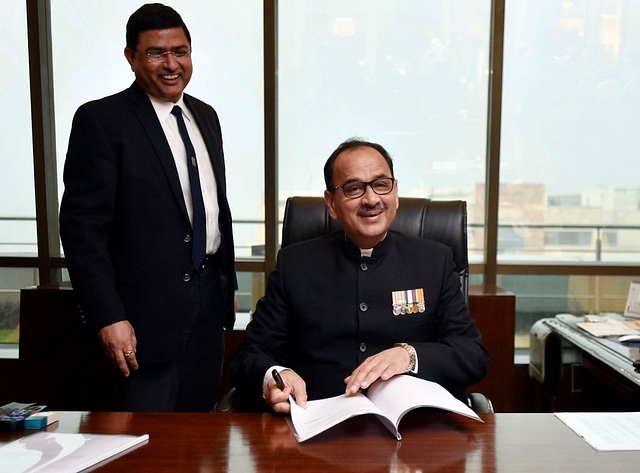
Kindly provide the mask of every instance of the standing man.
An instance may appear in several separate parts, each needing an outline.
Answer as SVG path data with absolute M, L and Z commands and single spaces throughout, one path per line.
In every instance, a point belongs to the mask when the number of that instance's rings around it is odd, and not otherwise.
M 290 412 L 289 393 L 304 408 L 307 399 L 319 399 L 343 394 L 352 395 L 379 379 L 386 380 L 398 374 L 407 373 L 440 384 L 461 399 L 466 388 L 480 380 L 486 373 L 488 357 L 479 332 L 467 309 L 450 248 L 438 243 L 390 231 L 399 202 L 391 157 L 380 144 L 354 139 L 342 143 L 327 160 L 324 169 L 326 185 L 324 196 L 331 217 L 339 220 L 344 230 L 280 249 L 276 268 L 270 274 L 266 295 L 258 304 L 248 327 L 245 341 L 232 360 L 232 374 L 240 399 L 252 408 L 265 401 L 275 412 Z M 414 292 L 421 308 L 411 313 L 395 311 L 393 306 L 399 295 Z M 271 375 L 273 368 L 279 371 L 283 384 L 278 385 Z
M 213 107 L 183 92 L 192 75 L 191 36 L 180 15 L 174 9 L 157 3 L 144 5 L 131 15 L 127 24 L 125 56 L 136 78 L 132 86 L 118 94 L 82 105 L 74 116 L 64 171 L 65 188 L 60 211 L 61 237 L 72 283 L 85 319 L 95 327 L 106 354 L 121 373 L 120 409 L 130 411 L 210 411 L 217 398 L 224 350 L 224 328 L 231 330 L 235 321 L 234 292 L 237 288 L 231 215 L 226 195 L 225 167 L 219 118 Z

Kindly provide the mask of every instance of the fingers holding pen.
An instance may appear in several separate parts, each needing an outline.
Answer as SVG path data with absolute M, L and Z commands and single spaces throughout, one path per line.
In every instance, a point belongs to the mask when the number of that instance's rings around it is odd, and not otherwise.
M 291 386 L 286 385 L 278 372 L 275 368 L 272 372 L 272 378 L 265 387 L 265 398 L 267 402 L 275 412 L 286 414 L 290 412 L 289 396 L 292 390 Z
M 307 394 L 306 389 L 306 384 L 303 379 L 292 370 L 284 370 L 279 373 L 272 373 L 273 378 L 268 382 L 265 388 L 265 397 L 268 403 L 275 412 L 284 413 L 290 413 L 289 395 L 291 395 L 299 406 L 306 409 Z
M 274 368 L 272 371 L 272 377 L 275 382 L 278 389 L 283 390 L 285 389 L 285 384 L 277 369 Z

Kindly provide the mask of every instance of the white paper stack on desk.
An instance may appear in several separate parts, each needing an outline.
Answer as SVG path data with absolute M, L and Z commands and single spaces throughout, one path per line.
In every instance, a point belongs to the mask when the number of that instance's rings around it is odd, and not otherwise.
M 585 316 L 585 321 L 576 323 L 578 327 L 597 337 L 607 337 L 629 335 L 636 335 L 640 336 L 640 321 L 634 320 L 627 320 L 616 314 L 608 314 L 606 315 L 591 315 Z

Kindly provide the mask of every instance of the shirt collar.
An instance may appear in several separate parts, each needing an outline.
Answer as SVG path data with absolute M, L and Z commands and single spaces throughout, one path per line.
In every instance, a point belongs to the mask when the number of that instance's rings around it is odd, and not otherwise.
M 371 257 L 374 249 L 378 246 L 380 242 L 378 244 L 371 248 L 360 248 L 360 250 L 361 256 L 366 257 Z M 381 242 L 386 238 L 387 234 L 386 232 L 382 237 Z M 344 237 L 348 239 L 346 233 Z
M 176 103 L 161 101 L 147 94 L 161 123 L 164 123 L 170 114 L 172 109 L 176 105 L 180 106 L 184 118 L 189 121 L 193 121 L 190 111 L 184 102 L 184 94 L 181 95 L 179 99 Z
M 349 241 L 345 234 L 343 232 L 342 247 L 346 255 L 353 259 L 358 260 L 363 257 L 367 257 L 376 260 L 383 257 L 390 250 L 393 233 L 388 231 L 380 242 L 370 249 L 361 249 Z

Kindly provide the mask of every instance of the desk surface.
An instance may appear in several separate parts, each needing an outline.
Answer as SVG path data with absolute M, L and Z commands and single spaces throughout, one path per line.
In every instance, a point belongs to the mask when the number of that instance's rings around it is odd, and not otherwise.
M 344 472 L 435 471 L 466 472 L 528 472 L 551 471 L 575 472 L 606 471 L 636 471 L 640 462 L 640 452 L 597 452 L 552 414 L 483 414 L 484 424 L 454 414 L 414 412 L 407 415 L 399 427 L 404 439 L 398 443 L 373 415 L 353 418 L 302 444 L 295 442 L 283 417 L 271 414 L 228 413 L 224 414 L 124 413 L 63 412 L 60 422 L 47 427 L 50 431 L 67 432 L 150 435 L 149 443 L 100 466 L 98 472 L 251 472 L 276 471 L 280 473 L 316 471 Z M 0 433 L 0 445 L 24 436 L 25 432 Z

